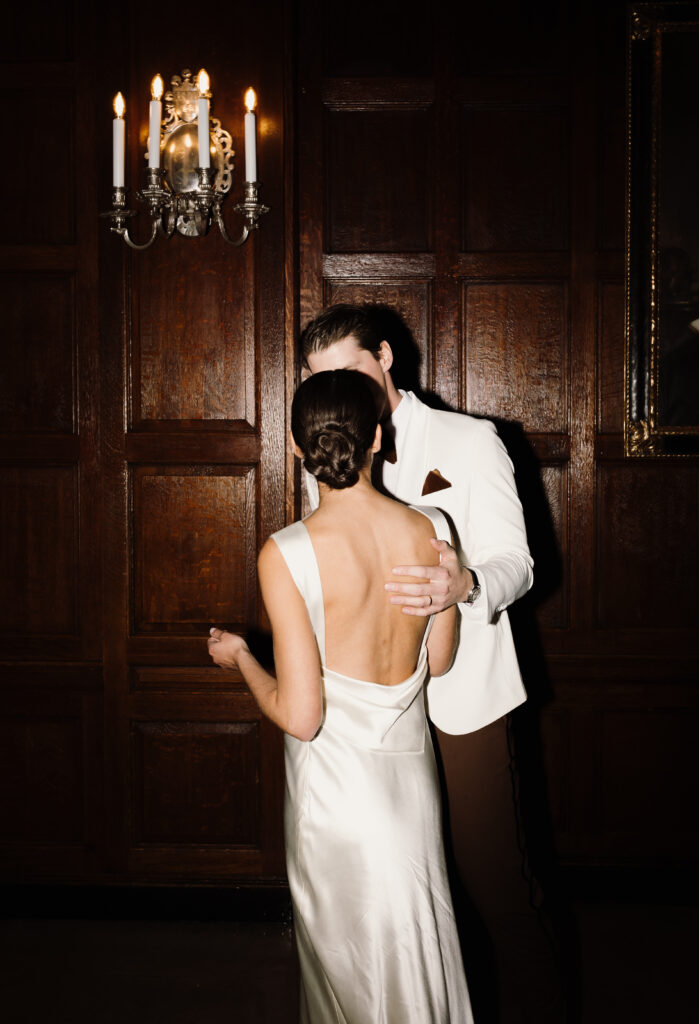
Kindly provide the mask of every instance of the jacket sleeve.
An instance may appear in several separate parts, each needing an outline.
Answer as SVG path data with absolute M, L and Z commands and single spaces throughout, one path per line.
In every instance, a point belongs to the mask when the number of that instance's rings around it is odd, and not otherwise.
M 475 571 L 482 589 L 479 599 L 472 605 L 461 604 L 462 613 L 472 622 L 489 623 L 501 612 L 530 589 L 533 581 L 533 560 L 529 551 L 521 504 L 517 492 L 512 463 L 493 424 L 488 421 L 478 421 L 478 427 L 468 451 L 466 533 L 461 539 L 467 565 Z

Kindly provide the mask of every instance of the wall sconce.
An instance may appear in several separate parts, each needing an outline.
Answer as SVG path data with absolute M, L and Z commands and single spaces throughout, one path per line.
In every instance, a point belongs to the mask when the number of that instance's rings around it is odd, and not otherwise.
M 115 96 L 113 130 L 113 182 L 112 209 L 100 216 L 110 219 L 110 229 L 121 236 L 131 248 L 140 250 L 150 247 L 158 233 L 168 238 L 176 232 L 186 237 L 202 237 L 207 233 L 212 221 L 216 222 L 225 241 L 235 246 L 242 245 L 269 207 L 260 203 L 256 164 L 256 95 L 248 88 L 245 99 L 247 110 L 244 118 L 245 166 L 244 200 L 233 207 L 245 221 L 240 236 L 234 239 L 229 236 L 223 219 L 222 204 L 232 185 L 233 159 L 232 137 L 210 113 L 209 75 L 202 68 L 195 83 L 190 70 L 172 78 L 170 91 L 164 95 L 165 117 L 162 112 L 163 81 L 159 74 L 153 79 L 149 109 L 149 130 L 147 186 L 136 193 L 137 199 L 146 205 L 151 219 L 151 235 L 146 242 L 139 244 L 130 237 L 127 222 L 137 211 L 126 208 L 125 169 L 125 102 L 120 92 Z

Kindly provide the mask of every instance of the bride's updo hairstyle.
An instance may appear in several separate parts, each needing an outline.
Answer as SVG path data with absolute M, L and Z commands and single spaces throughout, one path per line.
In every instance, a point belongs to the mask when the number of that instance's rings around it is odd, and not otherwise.
M 357 371 L 340 369 L 322 372 L 309 376 L 299 387 L 292 402 L 291 421 L 292 436 L 303 454 L 305 469 L 319 481 L 334 489 L 342 489 L 356 485 L 360 471 L 366 463 L 367 455 L 374 441 L 378 419 L 377 402 L 372 388 L 378 388 L 369 377 Z

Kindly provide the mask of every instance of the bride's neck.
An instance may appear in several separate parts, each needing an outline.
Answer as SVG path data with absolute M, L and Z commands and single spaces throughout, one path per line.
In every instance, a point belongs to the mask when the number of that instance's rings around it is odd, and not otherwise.
M 359 471 L 359 477 L 357 483 L 350 487 L 338 489 L 319 481 L 318 485 L 319 499 L 319 507 L 328 509 L 340 505 L 353 504 L 374 496 L 378 493 L 371 483 L 371 464 Z

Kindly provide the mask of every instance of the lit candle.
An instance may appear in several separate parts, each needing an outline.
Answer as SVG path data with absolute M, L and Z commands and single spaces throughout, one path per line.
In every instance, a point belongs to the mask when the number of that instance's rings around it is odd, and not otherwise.
M 244 119 L 245 149 L 245 180 L 254 183 L 257 179 L 256 152 L 256 117 L 254 110 L 256 103 L 256 95 L 253 89 L 249 88 L 245 95 L 245 102 L 247 109 Z
M 161 97 L 163 93 L 163 80 L 159 74 L 154 77 L 151 87 L 152 96 L 149 109 L 149 158 L 148 163 L 150 168 L 160 168 L 160 143 L 162 110 Z
M 125 100 L 119 91 L 114 100 L 114 109 L 116 116 L 113 121 L 113 187 L 124 187 L 125 181 L 124 167 L 125 163 L 125 122 L 124 118 L 125 108 Z
M 198 136 L 199 158 L 199 167 L 203 169 L 210 169 L 210 138 L 209 115 L 209 100 L 205 95 L 209 90 L 209 76 L 203 68 L 199 73 L 197 83 L 201 97 L 198 101 Z

